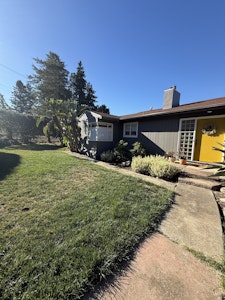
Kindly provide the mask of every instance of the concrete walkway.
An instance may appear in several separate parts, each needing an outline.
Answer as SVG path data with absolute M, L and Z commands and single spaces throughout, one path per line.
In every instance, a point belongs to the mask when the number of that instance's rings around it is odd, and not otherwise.
M 171 240 L 176 242 L 180 245 L 186 246 L 193 249 L 201 252 L 206 256 L 210 257 L 219 262 L 221 262 L 223 254 L 223 248 L 222 229 L 219 211 L 213 194 L 211 190 L 198 187 L 186 184 L 178 183 L 178 184 L 175 190 L 176 194 L 175 198 L 175 202 L 167 216 L 160 226 L 160 232 L 166 236 Z
M 121 300 L 165 300 L 170 299 L 181 300 L 205 300 L 222 299 L 221 279 L 220 274 L 197 259 L 189 252 L 183 246 L 202 252 L 205 256 L 210 257 L 219 262 L 222 262 L 223 252 L 223 246 L 222 229 L 219 212 L 212 190 L 183 183 L 177 183 L 175 184 L 151 177 L 138 174 L 128 170 L 119 168 L 100 162 L 96 162 L 97 164 L 117 171 L 127 175 L 134 176 L 153 183 L 176 191 L 175 202 L 163 221 L 159 229 L 159 232 L 144 241 L 137 251 L 136 256 L 122 276 L 116 279 L 106 291 L 102 291 L 89 299 L 110 300 L 108 299 Z
M 173 300 L 207 300 L 222 299 L 223 292 L 221 286 L 221 278 L 220 274 L 197 259 L 182 246 L 186 246 L 201 252 L 205 255 L 218 261 L 222 261 L 223 251 L 223 247 L 222 232 L 219 212 L 211 191 L 197 187 L 178 183 L 176 190 L 175 203 L 162 223 L 159 229 L 161 233 L 157 233 L 153 236 L 145 240 L 138 250 L 135 258 L 123 275 L 115 280 L 106 291 L 101 291 L 96 298 L 100 300 Z

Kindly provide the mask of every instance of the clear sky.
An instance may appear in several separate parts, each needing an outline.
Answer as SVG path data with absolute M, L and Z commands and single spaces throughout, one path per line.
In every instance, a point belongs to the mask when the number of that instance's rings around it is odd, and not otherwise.
M 9 104 L 12 91 L 17 79 L 27 83 L 27 75 L 33 74 L 32 64 L 35 57 L 44 59 L 49 51 L 55 52 L 65 64 L 68 72 L 76 72 L 77 64 L 80 59 L 83 63 L 87 81 L 91 82 L 98 98 L 98 105 L 105 104 L 110 108 L 111 114 L 120 115 L 138 112 L 162 107 L 164 90 L 174 85 L 181 94 L 181 104 L 225 96 L 225 0 L 219 0 L 92 0 L 0 0 L 0 90 Z

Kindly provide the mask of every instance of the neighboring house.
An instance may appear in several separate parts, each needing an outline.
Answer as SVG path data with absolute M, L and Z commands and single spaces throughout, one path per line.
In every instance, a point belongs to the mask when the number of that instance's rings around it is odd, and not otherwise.
M 225 140 L 225 97 L 209 100 L 180 105 L 180 93 L 176 90 L 176 86 L 164 91 L 164 103 L 162 109 L 150 110 L 134 114 L 122 116 L 117 116 L 109 115 L 104 113 L 87 111 L 82 114 L 79 119 L 79 124 L 81 128 L 82 151 L 93 157 L 98 158 L 101 153 L 107 150 L 114 148 L 118 141 L 122 139 L 128 142 L 131 148 L 134 142 L 139 141 L 143 144 L 150 154 L 158 154 L 162 155 L 169 151 L 178 152 L 182 152 L 188 160 L 207 162 L 220 162 L 224 159 L 223 153 L 212 149 L 212 147 L 220 147 L 218 143 L 224 144 Z

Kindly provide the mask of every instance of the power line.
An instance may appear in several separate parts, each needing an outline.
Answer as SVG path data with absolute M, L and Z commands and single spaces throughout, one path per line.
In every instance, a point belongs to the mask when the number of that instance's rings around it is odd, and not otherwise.
M 25 74 L 20 73 L 15 70 L 14 70 L 11 68 L 1 63 L 0 62 L 0 66 L 16 74 L 25 77 L 23 78 L 27 78 L 27 76 L 23 75 Z

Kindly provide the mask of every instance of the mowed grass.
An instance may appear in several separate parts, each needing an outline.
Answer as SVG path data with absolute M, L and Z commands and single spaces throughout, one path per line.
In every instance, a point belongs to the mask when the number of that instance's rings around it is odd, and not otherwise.
M 122 262 L 128 258 L 130 253 L 144 236 L 156 230 L 157 225 L 172 202 L 172 192 L 134 178 L 122 175 L 99 166 L 92 162 L 79 159 L 65 153 L 61 149 L 55 150 L 42 150 L 1 149 L 0 154 L 0 249 L 0 299 L 79 299 L 92 287 L 99 281 L 120 268 Z

